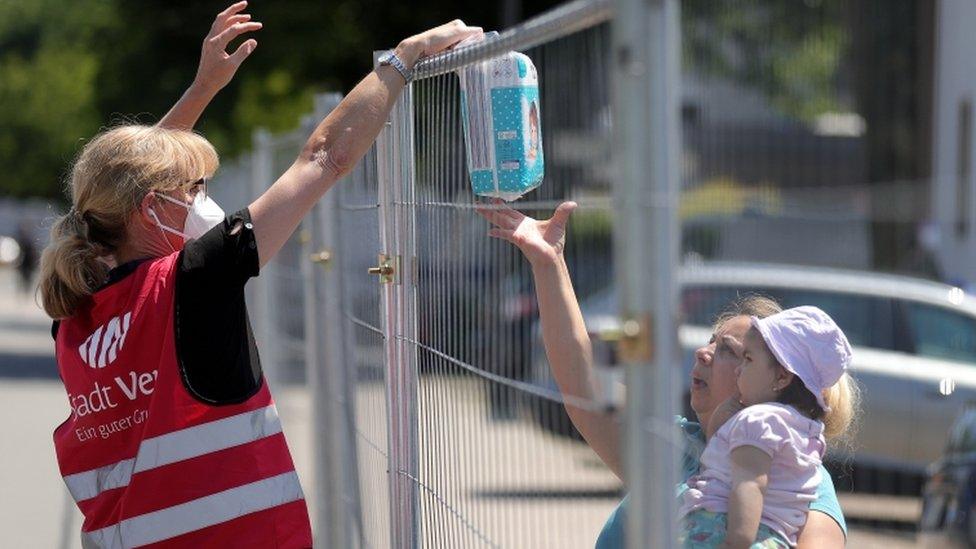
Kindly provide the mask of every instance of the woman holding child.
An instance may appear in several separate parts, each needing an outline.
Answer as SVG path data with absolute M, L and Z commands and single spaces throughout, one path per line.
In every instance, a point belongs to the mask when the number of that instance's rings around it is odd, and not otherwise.
M 844 435 L 851 422 L 857 402 L 856 386 L 845 371 L 850 361 L 850 347 L 842 331 L 819 309 L 805 307 L 784 311 L 770 298 L 750 297 L 735 303 L 717 320 L 711 340 L 696 351 L 691 384 L 691 405 L 700 422 L 683 419 L 677 425 L 688 441 L 676 504 L 684 521 L 680 540 L 685 547 L 762 547 L 839 548 L 845 545 L 846 528 L 830 475 L 821 465 L 827 439 Z M 566 226 L 576 204 L 568 202 L 559 206 L 550 220 L 536 220 L 506 207 L 478 210 L 493 226 L 488 235 L 511 242 L 520 249 L 532 268 L 539 305 L 544 343 L 554 377 L 562 393 L 586 399 L 593 398 L 591 345 L 563 256 Z M 565 404 L 570 418 L 590 446 L 616 475 L 623 480 L 621 431 L 614 417 Z M 606 523 L 596 544 L 599 549 L 622 547 L 627 501 L 625 497 Z M 695 451 L 707 442 L 704 452 Z

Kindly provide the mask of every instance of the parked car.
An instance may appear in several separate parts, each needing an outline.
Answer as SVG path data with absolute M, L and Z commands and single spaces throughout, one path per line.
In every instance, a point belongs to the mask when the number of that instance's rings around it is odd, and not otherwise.
M 683 322 L 679 329 L 686 392 L 695 349 L 708 341 L 716 314 L 733 299 L 753 292 L 777 299 L 783 306 L 816 305 L 830 314 L 844 330 L 855 350 L 851 371 L 863 389 L 862 411 L 853 455 L 855 465 L 921 475 L 927 465 L 937 458 L 946 441 L 946 427 L 967 403 L 976 403 L 976 298 L 952 286 L 901 276 L 821 268 L 759 264 L 709 263 L 683 268 L 680 275 Z M 580 303 L 592 339 L 597 362 L 606 365 L 608 383 L 622 384 L 622 371 L 614 366 L 613 348 L 600 340 L 600 333 L 618 326 L 616 292 L 610 288 Z M 534 346 L 532 380 L 538 385 L 555 389 L 539 339 Z M 557 402 L 546 405 L 534 401 L 532 406 L 544 427 L 556 431 L 569 423 L 550 419 L 564 413 Z M 606 395 L 621 394 L 617 391 L 605 391 Z
M 923 505 L 919 525 L 919 542 L 922 547 L 976 547 L 976 408 L 969 407 L 962 412 L 948 431 L 948 441 L 941 457 L 930 466 L 927 480 L 923 489 Z

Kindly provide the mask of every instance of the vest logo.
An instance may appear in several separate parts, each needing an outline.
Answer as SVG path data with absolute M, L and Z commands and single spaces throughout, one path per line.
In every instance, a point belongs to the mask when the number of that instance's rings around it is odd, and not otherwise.
M 103 368 L 115 361 L 117 354 L 123 347 L 130 323 L 131 311 L 122 315 L 112 318 L 107 324 L 100 326 L 79 346 L 78 350 L 83 362 L 93 368 Z

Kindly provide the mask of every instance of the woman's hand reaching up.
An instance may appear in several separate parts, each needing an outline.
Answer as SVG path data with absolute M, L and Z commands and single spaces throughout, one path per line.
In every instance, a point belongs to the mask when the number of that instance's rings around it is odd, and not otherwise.
M 551 218 L 544 220 L 538 220 L 527 216 L 507 206 L 499 200 L 493 202 L 494 208 L 477 208 L 478 212 L 494 226 L 489 231 L 489 236 L 510 242 L 516 246 L 534 267 L 554 262 L 561 258 L 564 250 L 567 225 L 571 214 L 578 205 L 573 202 L 564 202 L 556 210 Z
M 183 130 L 192 130 L 204 110 L 217 93 L 232 80 L 242 62 L 253 52 L 258 42 L 252 38 L 245 41 L 231 54 L 226 53 L 227 44 L 242 34 L 259 30 L 263 24 L 251 21 L 251 16 L 242 12 L 247 6 L 247 1 L 241 1 L 232 5 L 217 15 L 203 43 L 197 73 L 191 85 L 179 100 L 158 123 L 160 127 Z
M 241 64 L 257 47 L 257 40 L 250 38 L 239 45 L 232 54 L 225 51 L 229 43 L 242 34 L 256 31 L 262 28 L 262 23 L 251 21 L 251 15 L 242 12 L 247 6 L 247 1 L 241 1 L 232 5 L 217 15 L 202 45 L 200 61 L 194 83 L 204 89 L 214 94 L 230 82 Z

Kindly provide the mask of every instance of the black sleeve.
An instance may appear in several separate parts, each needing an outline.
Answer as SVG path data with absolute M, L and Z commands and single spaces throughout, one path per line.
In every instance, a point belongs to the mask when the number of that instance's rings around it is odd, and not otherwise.
M 184 384 L 190 393 L 203 402 L 216 405 L 241 403 L 256 393 L 263 383 L 260 363 L 245 304 L 244 285 L 249 278 L 258 275 L 259 267 L 257 248 L 249 211 L 245 209 L 228 216 L 225 220 L 198 239 L 188 242 L 179 257 L 175 288 L 175 334 L 178 360 Z

